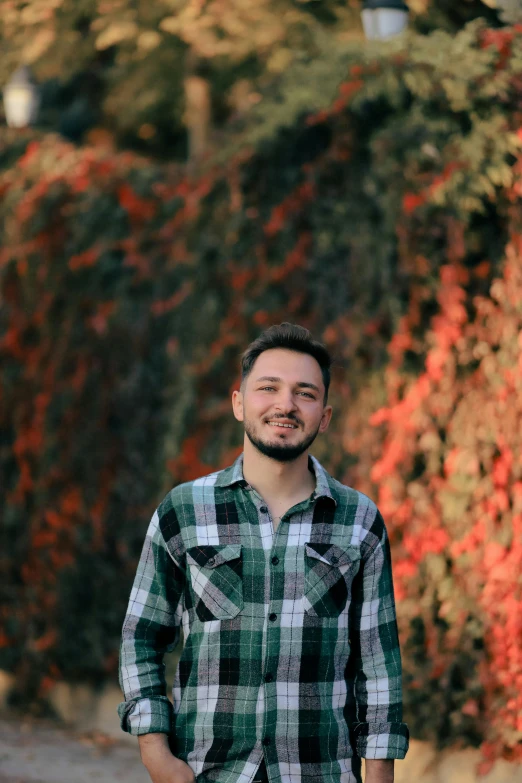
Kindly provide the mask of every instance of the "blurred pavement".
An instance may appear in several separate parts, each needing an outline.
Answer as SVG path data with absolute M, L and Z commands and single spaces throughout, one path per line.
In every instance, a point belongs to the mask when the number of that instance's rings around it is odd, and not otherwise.
M 0 783 L 119 783 L 150 783 L 150 778 L 141 764 L 137 741 L 131 738 L 121 740 L 99 731 L 84 732 L 58 727 L 52 722 L 2 717 L 0 721 Z M 499 761 L 489 773 L 482 777 L 476 772 L 480 759 L 479 751 L 471 749 L 438 753 L 426 743 L 412 741 L 407 760 L 396 764 L 396 783 L 522 783 L 522 767 Z
M 121 780 L 127 783 L 150 783 L 150 779 L 141 764 L 137 742 L 135 747 L 97 732 L 82 733 L 56 727 L 50 723 L 39 721 L 18 721 L 1 718 L 0 723 L 0 783 L 116 783 Z

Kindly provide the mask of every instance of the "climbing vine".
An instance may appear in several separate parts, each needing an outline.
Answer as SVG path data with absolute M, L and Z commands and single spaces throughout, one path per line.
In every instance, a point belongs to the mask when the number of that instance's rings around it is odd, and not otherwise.
M 122 618 L 144 531 L 152 510 L 170 486 L 230 463 L 241 448 L 241 434 L 229 412 L 229 394 L 237 382 L 240 350 L 265 326 L 285 319 L 305 323 L 330 346 L 336 358 L 332 396 L 337 415 L 329 435 L 314 451 L 335 475 L 374 497 L 386 518 L 392 542 L 404 659 L 407 716 L 415 735 L 450 743 L 482 744 L 486 761 L 500 755 L 519 759 L 522 735 L 521 664 L 522 600 L 518 585 L 522 554 L 521 343 L 522 322 L 521 141 L 522 30 L 489 30 L 474 24 L 453 38 L 442 34 L 409 39 L 407 48 L 369 60 L 355 56 L 333 106 L 280 130 L 275 137 L 194 179 L 180 167 L 158 166 L 134 155 L 70 146 L 52 136 L 28 137 L 24 145 L 3 131 L 2 150 L 16 150 L 16 160 L 0 173 L 2 233 L 0 271 L 1 442 L 3 530 L 0 665 L 17 673 L 18 697 L 42 699 L 55 680 L 114 677 Z

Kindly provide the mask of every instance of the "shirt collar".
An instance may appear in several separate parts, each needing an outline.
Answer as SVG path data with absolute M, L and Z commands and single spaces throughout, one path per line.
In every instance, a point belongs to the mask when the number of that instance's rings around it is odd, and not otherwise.
M 316 478 L 316 487 L 311 499 L 316 501 L 320 498 L 327 498 L 337 506 L 337 501 L 332 493 L 328 474 L 316 458 L 310 455 L 309 458 L 309 466 Z M 214 486 L 224 488 L 239 485 L 245 488 L 249 487 L 243 475 L 243 454 L 240 454 L 236 460 L 232 465 L 218 473 Z

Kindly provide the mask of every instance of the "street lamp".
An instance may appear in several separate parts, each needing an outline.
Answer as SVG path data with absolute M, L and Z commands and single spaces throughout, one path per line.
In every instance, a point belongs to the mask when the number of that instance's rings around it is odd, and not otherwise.
M 28 67 L 24 66 L 16 70 L 4 87 L 3 96 L 6 121 L 8 126 L 14 128 L 23 128 L 33 123 L 36 117 L 39 105 L 39 96 L 37 88 L 32 79 L 30 71 Z
M 408 7 L 403 0 L 364 0 L 362 14 L 362 19 L 364 31 L 367 39 L 372 40 L 384 40 L 395 36 L 403 32 L 407 25 L 408 21 Z

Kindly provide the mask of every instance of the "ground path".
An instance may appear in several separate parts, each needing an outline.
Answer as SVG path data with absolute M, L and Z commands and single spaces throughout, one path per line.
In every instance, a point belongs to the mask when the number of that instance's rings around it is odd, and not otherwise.
M 97 731 L 86 733 L 63 728 L 54 723 L 37 720 L 8 718 L 0 716 L 0 783 L 120 783 L 150 783 L 150 779 L 140 762 L 137 744 L 132 737 L 123 741 Z M 426 743 L 413 741 L 406 761 L 397 764 L 395 783 L 522 783 L 522 765 L 515 766 L 501 761 L 484 777 L 477 776 L 476 769 L 481 759 L 479 750 L 471 750 L 437 753 Z
M 117 783 L 121 781 L 128 783 L 150 783 L 150 779 L 140 762 L 138 747 L 128 743 L 115 740 L 97 732 L 85 734 L 61 728 L 49 722 L 0 718 L 0 783 Z

